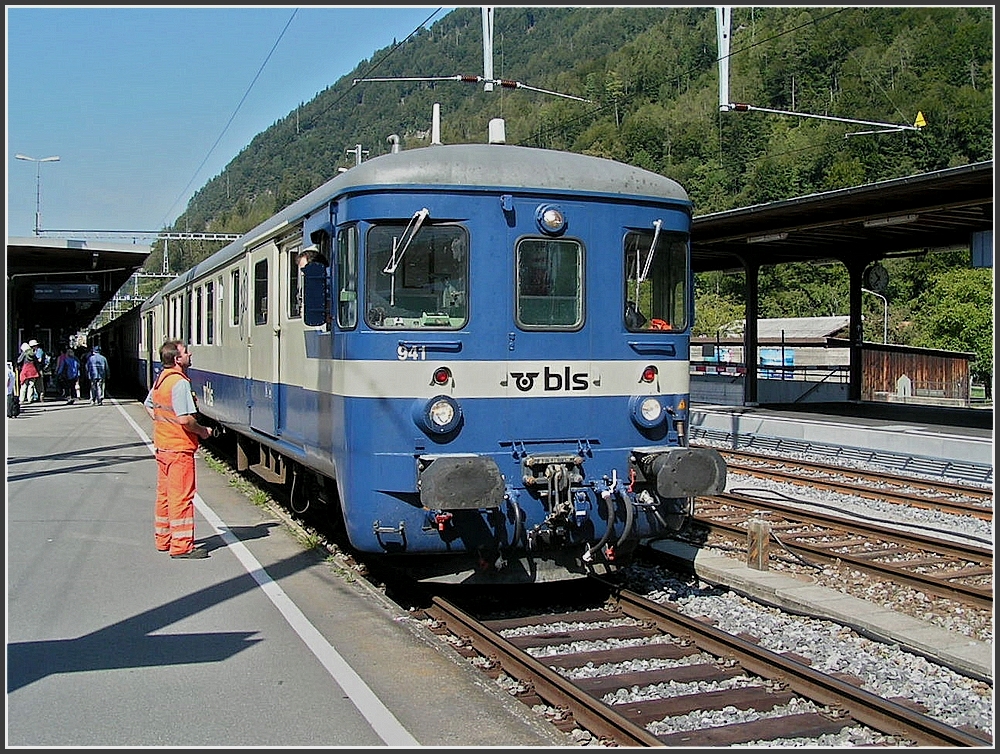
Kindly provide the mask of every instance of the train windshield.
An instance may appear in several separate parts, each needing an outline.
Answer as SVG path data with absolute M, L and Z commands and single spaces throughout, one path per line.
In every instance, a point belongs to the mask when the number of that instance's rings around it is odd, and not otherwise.
M 581 326 L 583 319 L 582 263 L 583 259 L 582 247 L 576 240 L 524 239 L 518 243 L 516 253 L 516 315 L 518 326 L 527 329 L 575 329 Z
M 688 298 L 687 235 L 663 231 L 657 226 L 648 231 L 630 232 L 625 236 L 624 253 L 625 272 L 624 315 L 626 328 L 630 331 L 669 330 L 684 330 L 687 326 Z
M 464 228 L 452 225 L 423 225 L 413 234 L 405 224 L 376 225 L 367 232 L 366 250 L 365 319 L 370 327 L 378 329 L 420 329 L 424 328 L 459 329 L 466 325 L 468 309 L 468 239 Z

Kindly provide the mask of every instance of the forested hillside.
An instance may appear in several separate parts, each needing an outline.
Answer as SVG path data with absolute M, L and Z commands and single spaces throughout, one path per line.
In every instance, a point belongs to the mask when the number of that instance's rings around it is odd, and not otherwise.
M 847 136 L 872 127 L 762 112 L 719 112 L 715 7 L 529 8 L 496 7 L 494 76 L 592 100 L 588 103 L 523 89 L 484 92 L 481 85 L 459 82 L 352 83 L 360 77 L 483 75 L 480 8 L 459 8 L 401 44 L 381 50 L 256 137 L 223 171 L 198 191 L 171 230 L 244 232 L 354 163 L 344 151 L 360 143 L 370 158 L 389 151 L 388 135 L 399 134 L 403 150 L 429 145 L 432 104 L 441 103 L 443 142 L 485 142 L 490 118 L 504 117 L 508 143 L 582 152 L 631 163 L 674 178 L 688 189 L 697 215 L 993 159 L 993 7 L 834 7 L 732 8 L 729 100 L 771 109 L 908 125 L 922 112 L 928 125 L 920 130 Z M 992 372 L 992 270 L 968 270 L 968 253 L 899 263 L 891 271 L 892 341 L 978 352 L 980 377 Z M 825 268 L 764 272 L 761 316 L 808 316 L 847 313 L 844 270 Z M 742 316 L 742 284 L 730 275 L 699 276 L 699 323 Z M 218 247 L 193 243 L 171 247 L 171 266 L 181 270 Z M 954 319 L 948 292 L 990 309 Z M 155 249 L 146 267 L 159 271 L 162 252 Z M 868 302 L 881 327 L 880 302 Z

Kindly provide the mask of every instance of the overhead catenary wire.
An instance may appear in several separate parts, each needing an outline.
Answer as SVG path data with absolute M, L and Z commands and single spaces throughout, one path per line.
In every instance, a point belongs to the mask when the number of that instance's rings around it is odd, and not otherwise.
M 190 179 L 178 196 L 168 209 L 161 224 L 164 228 L 167 224 L 167 218 L 172 210 L 182 199 L 199 174 L 231 125 L 276 49 L 299 10 L 295 8 L 271 48 L 219 135 Z
M 270 50 L 234 111 L 192 177 L 168 209 L 161 224 L 165 228 L 168 223 L 167 218 L 172 210 L 182 199 L 199 174 L 218 145 L 235 118 L 295 17 L 299 9 L 295 8 Z M 438 7 L 408 35 L 401 41 L 397 43 L 381 58 L 368 69 L 369 73 L 375 70 L 386 62 L 388 58 L 441 11 L 443 7 Z M 347 93 L 348 89 L 323 110 L 318 113 L 317 117 L 322 115 L 342 100 Z

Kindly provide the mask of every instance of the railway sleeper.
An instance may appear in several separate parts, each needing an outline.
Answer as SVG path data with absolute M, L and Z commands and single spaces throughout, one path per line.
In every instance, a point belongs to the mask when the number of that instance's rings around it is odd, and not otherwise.
M 764 686 L 757 686 L 738 689 L 729 689 L 614 705 L 613 709 L 629 721 L 642 726 L 671 717 L 686 715 L 699 710 L 719 710 L 729 707 L 745 710 L 752 709 L 762 712 L 787 703 L 797 695 L 787 690 L 773 690 Z
M 674 660 L 699 654 L 700 650 L 690 645 L 684 646 L 673 643 L 646 644 L 640 647 L 628 646 L 607 650 L 600 650 L 570 654 L 563 654 L 539 659 L 553 669 L 571 669 L 583 667 L 590 664 L 596 667 L 607 664 L 618 664 L 635 659 L 639 654 L 643 660 L 667 659 Z
M 845 726 L 845 721 L 830 718 L 820 713 L 810 712 L 707 728 L 694 731 L 686 731 L 656 736 L 667 746 L 730 746 L 760 740 L 813 737 L 840 732 Z
M 542 618 L 549 622 L 562 622 L 566 623 L 581 622 L 603 621 L 622 617 L 623 613 L 620 609 L 609 610 L 605 609 L 599 609 L 547 614 Z M 496 619 L 483 621 L 483 625 L 497 633 L 507 630 L 531 626 L 540 625 L 542 619 L 538 615 L 526 616 L 527 617 Z
M 591 695 L 599 697 L 625 688 L 653 686 L 666 683 L 716 682 L 745 675 L 744 671 L 736 667 L 722 667 L 709 663 L 696 664 L 646 671 L 635 671 L 573 680 L 574 685 Z

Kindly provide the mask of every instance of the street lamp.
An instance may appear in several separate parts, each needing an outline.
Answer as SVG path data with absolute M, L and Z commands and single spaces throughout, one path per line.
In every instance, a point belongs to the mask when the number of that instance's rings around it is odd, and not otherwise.
M 36 237 L 40 235 L 40 164 L 43 162 L 53 162 L 61 160 L 59 156 L 54 156 L 38 159 L 21 154 L 15 154 L 16 159 L 22 160 L 31 161 L 36 163 L 36 201 L 35 224 L 34 232 Z
M 887 333 L 888 311 L 888 303 L 887 298 L 876 292 L 863 287 L 861 287 L 862 291 L 876 296 L 882 300 L 884 309 L 883 343 L 887 345 Z

